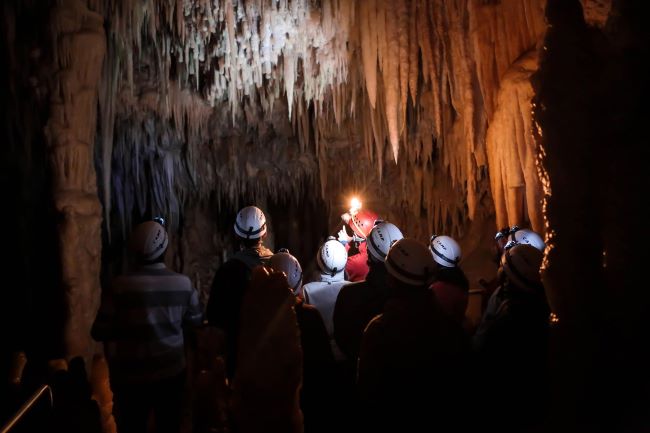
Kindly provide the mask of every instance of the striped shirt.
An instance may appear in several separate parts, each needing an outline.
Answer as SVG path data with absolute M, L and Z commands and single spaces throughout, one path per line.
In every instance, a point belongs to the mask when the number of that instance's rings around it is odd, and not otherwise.
M 106 342 L 105 347 L 111 374 L 111 380 L 129 383 L 150 382 L 170 377 L 180 373 L 185 367 L 185 360 L 183 326 L 200 324 L 202 317 L 197 291 L 193 289 L 191 282 L 187 276 L 170 271 L 161 262 L 142 266 L 133 272 L 118 277 L 113 281 L 111 291 L 112 298 L 103 301 L 92 329 L 93 339 Z

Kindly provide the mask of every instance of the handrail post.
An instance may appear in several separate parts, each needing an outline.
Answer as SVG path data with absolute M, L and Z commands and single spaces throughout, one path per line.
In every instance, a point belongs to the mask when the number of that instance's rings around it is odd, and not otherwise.
M 4 425 L 0 431 L 0 433 L 7 433 L 20 421 L 27 411 L 29 411 L 33 406 L 46 391 L 48 392 L 50 406 L 53 407 L 53 395 L 51 387 L 46 384 L 40 387 L 18 410 L 14 416 Z

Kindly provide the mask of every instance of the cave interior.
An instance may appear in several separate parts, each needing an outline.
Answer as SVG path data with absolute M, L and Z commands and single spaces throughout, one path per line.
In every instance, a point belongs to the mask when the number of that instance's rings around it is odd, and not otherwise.
M 642 0 L 603 0 L 7 0 L 0 7 L 2 18 L 2 170 L 5 286 L 2 299 L 3 375 L 15 352 L 24 352 L 36 370 L 51 360 L 83 356 L 88 362 L 103 349 L 89 335 L 105 286 L 131 264 L 126 241 L 134 225 L 161 214 L 165 218 L 170 239 L 166 262 L 169 267 L 188 276 L 206 303 L 214 273 L 236 247 L 232 225 L 238 210 L 250 204 L 263 208 L 268 220 L 267 246 L 274 251 L 284 246 L 300 260 L 306 277 L 316 271 L 315 253 L 328 235 L 336 235 L 352 196 L 424 244 L 433 233 L 457 238 L 463 249 L 462 265 L 474 290 L 497 273 L 491 255 L 496 230 L 517 224 L 542 234 L 547 244 L 541 273 L 549 304 L 559 321 L 552 340 L 552 409 L 548 420 L 554 431 L 648 431 L 648 323 L 650 298 L 646 280 L 648 233 L 642 204 L 649 187 L 645 106 L 648 99 L 648 28 Z

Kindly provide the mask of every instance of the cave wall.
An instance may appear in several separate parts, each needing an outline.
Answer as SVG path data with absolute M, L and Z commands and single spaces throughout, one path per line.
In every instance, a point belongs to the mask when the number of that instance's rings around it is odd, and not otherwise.
M 256 202 L 269 213 L 272 247 L 288 246 L 305 264 L 327 233 L 334 233 L 351 194 L 361 194 L 367 206 L 401 226 L 408 235 L 425 240 L 434 232 L 458 236 L 471 263 L 485 263 L 494 228 L 521 222 L 547 234 L 549 242 L 544 272 L 549 298 L 562 323 L 555 341 L 556 419 L 572 418 L 575 425 L 617 430 L 642 422 L 648 387 L 648 375 L 640 375 L 648 361 L 644 332 L 649 302 L 642 285 L 647 234 L 641 210 L 648 173 L 643 107 L 647 97 L 647 34 L 639 4 L 631 0 L 467 1 L 426 2 L 413 0 L 348 2 L 275 2 L 265 13 L 248 2 L 123 2 L 118 8 L 111 2 L 68 0 L 55 3 L 5 2 L 2 7 L 3 37 L 2 101 L 11 108 L 3 117 L 2 184 L 11 210 L 2 214 L 10 245 L 17 248 L 5 264 L 23 289 L 8 291 L 2 314 L 11 348 L 29 348 L 44 358 L 92 353 L 88 331 L 100 295 L 100 263 L 105 281 L 126 266 L 124 241 L 133 224 L 160 213 L 167 217 L 172 240 L 168 262 L 189 275 L 205 295 L 214 271 L 232 249 L 232 221 L 238 208 Z M 472 283 L 488 270 L 470 267 Z
M 53 80 L 47 88 L 50 103 L 47 130 L 55 204 L 60 216 L 63 281 L 77 329 L 68 331 L 80 345 L 69 352 L 79 352 L 87 343 L 74 332 L 84 332 L 96 306 L 99 291 L 98 264 L 101 256 L 104 283 L 127 265 L 124 242 L 133 224 L 157 214 L 166 216 L 173 239 L 168 263 L 189 274 L 204 291 L 210 282 L 210 270 L 231 251 L 231 220 L 239 206 L 256 203 L 269 211 L 273 247 L 291 245 L 306 261 L 327 233 L 334 233 L 352 192 L 361 194 L 367 205 L 404 228 L 407 235 L 425 240 L 433 233 L 458 236 L 468 256 L 487 247 L 496 225 L 525 222 L 540 230 L 539 180 L 533 166 L 534 142 L 531 138 L 528 76 L 535 67 L 535 53 L 545 31 L 543 0 L 487 2 L 477 0 L 428 2 L 416 0 L 353 2 L 236 2 L 222 1 L 123 3 L 69 0 L 50 10 Z M 316 231 L 301 225 L 318 220 Z
M 66 352 L 73 354 L 92 351 L 86 332 L 98 303 L 100 287 L 129 264 L 124 242 L 134 224 L 153 215 L 165 215 L 173 241 L 168 264 L 188 273 L 202 290 L 207 290 L 212 270 L 232 251 L 231 220 L 239 207 L 255 202 L 270 212 L 272 247 L 289 246 L 306 263 L 326 234 L 334 234 L 352 193 L 359 193 L 367 205 L 404 228 L 406 234 L 425 240 L 434 232 L 458 236 L 468 256 L 489 248 L 489 236 L 498 224 L 523 222 L 539 227 L 538 183 L 531 169 L 527 74 L 517 75 L 519 57 L 535 50 L 545 30 L 542 0 L 490 2 L 421 1 L 317 2 L 123 2 L 118 7 L 111 2 L 67 0 L 45 9 L 43 50 L 52 56 L 40 66 L 51 78 L 40 88 L 47 112 L 33 123 L 46 134 L 55 225 L 59 235 L 57 259 L 50 261 L 64 273 L 57 280 L 67 304 Z M 506 140 L 516 152 L 504 152 L 492 144 Z M 505 178 L 503 167 L 517 166 L 515 180 Z M 507 188 L 524 189 L 524 194 L 506 194 Z M 303 226 L 318 220 L 316 229 Z
M 51 53 L 48 49 L 51 43 L 51 35 L 48 29 L 50 2 L 39 2 L 40 8 L 33 2 L 4 2 L 0 7 L 0 17 L 3 25 L 0 40 L 0 56 L 3 60 L 3 66 L 0 70 L 0 103 L 3 107 L 0 128 L 2 143 L 0 147 L 0 171 L 3 207 L 0 217 L 6 254 L 3 255 L 2 267 L 5 278 L 2 301 L 0 305 L 0 333 L 3 343 L 0 359 L 0 368 L 6 373 L 12 351 L 25 351 L 31 359 L 45 360 L 63 355 L 62 330 L 66 315 L 65 299 L 61 283 L 56 212 L 50 182 L 52 174 L 43 127 L 48 118 L 49 108 L 48 90 L 51 78 Z
M 567 430 L 596 431 L 641 431 L 648 423 L 647 405 L 650 400 L 650 377 L 645 369 L 650 358 L 644 340 L 650 300 L 645 284 L 647 230 L 635 230 L 645 225 L 644 198 L 649 181 L 645 164 L 648 159 L 644 106 L 648 98 L 648 31 L 640 1 L 612 1 L 610 14 L 604 19 L 589 11 L 588 1 L 583 10 L 579 1 L 549 0 L 547 10 L 549 25 L 539 69 L 534 78 L 534 110 L 543 170 L 545 216 L 550 244 L 545 260 L 544 280 L 552 307 L 559 314 L 560 320 L 555 342 L 555 416 L 563 420 Z
M 107 10 L 107 59 L 102 76 L 96 162 L 100 178 L 108 242 L 116 245 L 117 259 L 124 263 L 120 245 L 134 222 L 162 212 L 171 222 L 173 231 L 187 233 L 179 224 L 183 213 L 213 207 L 221 219 L 243 205 L 285 202 L 298 209 L 302 195 L 322 203 L 318 220 L 325 219 L 332 235 L 352 193 L 359 193 L 369 206 L 404 228 L 407 235 L 426 240 L 433 232 L 458 236 L 467 254 L 490 245 L 466 235 L 477 231 L 472 222 L 483 228 L 481 237 L 506 224 L 530 225 L 541 233 L 541 187 L 535 167 L 529 101 L 532 92 L 527 80 L 544 30 L 543 1 L 465 2 L 428 2 L 405 0 L 397 2 L 294 2 L 264 3 L 197 2 L 183 6 L 176 2 L 158 3 L 146 8 L 128 2 L 121 8 Z M 526 52 L 531 58 L 520 77 L 516 60 Z M 221 257 L 233 247 L 224 239 L 212 254 Z M 229 228 L 219 222 L 206 238 L 223 237 L 216 231 Z M 316 246 L 324 237 L 320 231 L 305 242 Z M 494 272 L 486 266 L 474 273 Z

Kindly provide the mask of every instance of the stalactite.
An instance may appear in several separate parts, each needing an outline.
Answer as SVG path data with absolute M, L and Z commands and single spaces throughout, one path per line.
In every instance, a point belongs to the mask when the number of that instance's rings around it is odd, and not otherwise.
M 374 18 L 376 14 L 376 0 L 367 0 L 369 1 L 359 2 L 360 13 L 359 11 L 361 47 L 363 62 L 363 70 L 369 102 L 373 110 L 376 106 L 377 78 L 377 43 L 376 26 Z
M 385 26 L 385 34 L 379 37 L 386 37 L 386 42 L 383 46 L 386 51 L 383 54 L 383 66 L 382 70 L 384 77 L 385 108 L 388 131 L 388 136 L 395 162 L 398 160 L 399 146 L 399 120 L 398 122 L 400 94 L 399 93 L 399 42 L 398 35 L 399 29 L 395 20 L 396 9 L 394 0 L 384 0 Z
M 141 76 L 144 62 L 152 76 L 144 80 L 148 84 L 155 78 L 162 97 L 160 102 L 150 105 L 147 112 L 171 126 L 186 144 L 182 163 L 169 164 L 180 171 L 166 180 L 166 185 L 176 183 L 173 204 L 181 197 L 203 197 L 208 190 L 222 190 L 218 183 L 222 163 L 217 161 L 206 171 L 198 151 L 214 141 L 214 128 L 240 136 L 243 128 L 247 131 L 263 129 L 281 106 L 292 126 L 285 138 L 296 142 L 301 154 L 317 162 L 321 195 L 328 191 L 328 132 L 332 127 L 347 128 L 351 149 L 358 145 L 360 153 L 370 158 L 381 182 L 385 179 L 386 150 L 394 162 L 405 157 L 411 166 L 437 170 L 435 189 L 448 182 L 464 198 L 455 201 L 458 210 L 473 218 L 479 205 L 480 183 L 484 181 L 486 169 L 492 171 L 486 152 L 486 133 L 495 113 L 498 89 L 506 71 L 521 54 L 535 48 L 544 32 L 543 9 L 546 0 L 505 0 L 501 2 L 397 0 L 372 0 L 356 3 L 331 0 L 279 2 L 271 0 L 243 1 L 221 0 L 170 1 L 141 4 L 132 0 L 119 7 L 106 8 L 110 15 L 109 33 L 115 42 L 119 68 L 104 78 L 104 87 L 117 81 L 117 93 L 138 96 L 146 86 Z M 102 148 L 105 187 L 110 176 L 111 149 L 109 143 Z M 118 104 L 115 115 L 121 119 L 131 115 L 143 104 Z M 102 95 L 102 123 L 112 122 L 103 107 L 111 107 L 109 95 Z M 228 197 L 238 197 L 242 191 L 229 189 L 249 184 L 238 180 L 229 187 Z M 529 132 L 511 128 L 507 133 L 520 134 L 512 142 L 522 142 Z M 255 188 L 257 195 L 278 189 L 264 190 L 265 181 Z M 507 206 L 515 208 L 515 199 L 506 197 Z M 109 125 L 102 125 L 103 134 L 111 131 Z M 347 121 L 353 117 L 364 126 Z M 432 198 L 422 191 L 423 201 Z M 513 167 L 524 160 L 511 160 Z M 290 187 L 285 193 L 291 195 L 296 191 Z

